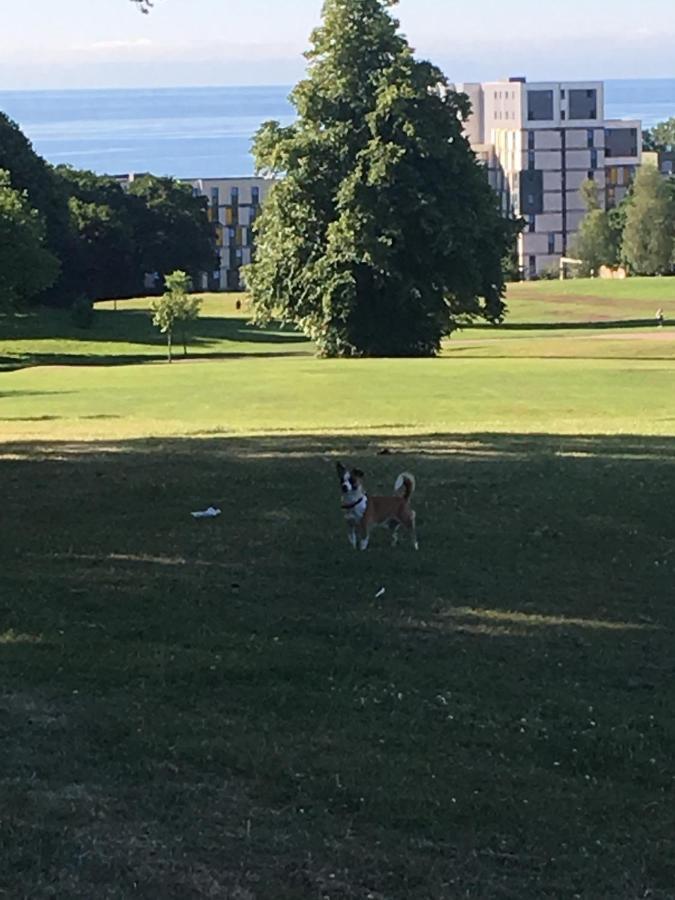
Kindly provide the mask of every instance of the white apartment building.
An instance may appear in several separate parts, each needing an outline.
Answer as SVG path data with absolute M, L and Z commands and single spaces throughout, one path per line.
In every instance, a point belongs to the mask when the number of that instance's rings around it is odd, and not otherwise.
M 253 224 L 273 184 L 274 180 L 257 177 L 249 177 L 225 178 L 206 178 L 182 179 L 191 186 L 196 196 L 205 196 L 209 205 L 209 217 L 216 226 L 216 241 L 220 264 L 218 269 L 204 276 L 203 290 L 241 290 L 241 267 L 252 262 L 253 242 Z
M 545 270 L 558 265 L 561 257 L 569 254 L 574 236 L 585 213 L 580 193 L 581 184 L 589 178 L 597 182 L 601 204 L 610 209 L 623 198 L 641 161 L 642 131 L 640 121 L 606 120 L 604 116 L 604 86 L 602 82 L 529 83 L 522 77 L 504 81 L 459 85 L 472 101 L 473 113 L 467 124 L 467 135 L 477 155 L 487 166 L 491 184 L 500 196 L 503 213 L 521 216 L 528 224 L 519 239 L 519 263 L 524 277 L 537 277 Z

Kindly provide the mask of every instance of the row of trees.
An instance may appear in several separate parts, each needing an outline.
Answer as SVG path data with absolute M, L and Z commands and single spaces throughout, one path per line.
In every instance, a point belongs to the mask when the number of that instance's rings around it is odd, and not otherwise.
M 167 273 L 180 268 L 196 279 L 198 273 L 211 270 L 217 266 L 213 228 L 208 218 L 205 198 L 193 196 L 191 188 L 172 179 L 144 175 L 136 178 L 126 189 L 114 178 L 62 166 L 52 168 L 36 152 L 16 124 L 0 112 L 0 305 L 13 307 L 34 299 L 52 305 L 69 306 L 82 296 L 90 300 L 132 296 L 143 292 L 145 273 Z
M 582 222 L 572 252 L 583 262 L 582 275 L 589 275 L 605 266 L 613 267 L 624 265 L 634 275 L 666 275 L 675 271 L 675 179 L 663 177 L 655 167 L 646 165 L 639 170 L 628 194 L 619 206 L 606 211 L 601 204 L 597 185 L 592 181 L 585 182 L 581 190 L 588 211 Z

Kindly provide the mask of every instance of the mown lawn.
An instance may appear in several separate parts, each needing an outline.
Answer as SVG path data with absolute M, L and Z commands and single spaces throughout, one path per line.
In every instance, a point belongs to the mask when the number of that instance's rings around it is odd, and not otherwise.
M 508 331 L 482 346 L 483 331 L 462 332 L 438 361 L 318 361 L 294 334 L 237 336 L 247 319 L 214 297 L 206 340 L 217 358 L 166 364 L 150 360 L 162 347 L 127 325 L 136 312 L 112 312 L 68 356 L 94 365 L 65 365 L 58 343 L 35 365 L 44 336 L 14 337 L 13 366 L 0 383 L 0 897 L 227 898 L 234 900 L 454 900 L 458 898 L 673 898 L 675 881 L 674 783 L 675 691 L 673 676 L 675 522 L 668 499 L 675 490 L 674 364 L 667 329 L 630 325 L 617 340 L 597 339 L 605 358 L 586 359 L 583 349 L 601 329 L 568 328 L 550 338 L 536 298 L 517 340 L 530 350 L 509 355 Z M 373 491 L 388 491 L 401 469 L 416 473 L 421 550 L 389 547 L 384 533 L 361 555 L 345 541 L 334 469 L 336 459 L 358 461 Z M 224 511 L 219 519 L 195 521 L 189 512 L 214 504 Z M 117 366 L 131 345 L 149 362 Z M 549 358 L 552 339 L 567 348 L 563 358 Z M 641 357 L 651 345 L 664 347 L 660 356 Z

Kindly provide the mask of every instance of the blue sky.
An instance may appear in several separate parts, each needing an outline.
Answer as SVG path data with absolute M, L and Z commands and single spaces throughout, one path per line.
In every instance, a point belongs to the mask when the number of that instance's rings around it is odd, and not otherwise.
M 0 90 L 36 88 L 158 86 L 225 84 L 290 84 L 304 71 L 302 55 L 310 30 L 319 20 L 322 0 L 157 0 L 153 14 L 143 17 L 128 0 L 21 0 L 3 3 L 0 37 Z M 520 73 L 536 79 L 675 77 L 675 20 L 669 0 L 557 0 L 401 0 L 396 13 L 418 54 L 435 60 L 453 81 L 484 80 Z

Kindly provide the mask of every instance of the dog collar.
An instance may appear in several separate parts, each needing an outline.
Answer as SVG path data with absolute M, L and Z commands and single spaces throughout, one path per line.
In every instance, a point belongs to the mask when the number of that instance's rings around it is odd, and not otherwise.
M 355 509 L 358 506 L 365 500 L 367 500 L 366 495 L 362 495 L 358 500 L 351 504 L 347 505 L 342 504 L 342 509 L 348 511 Z

